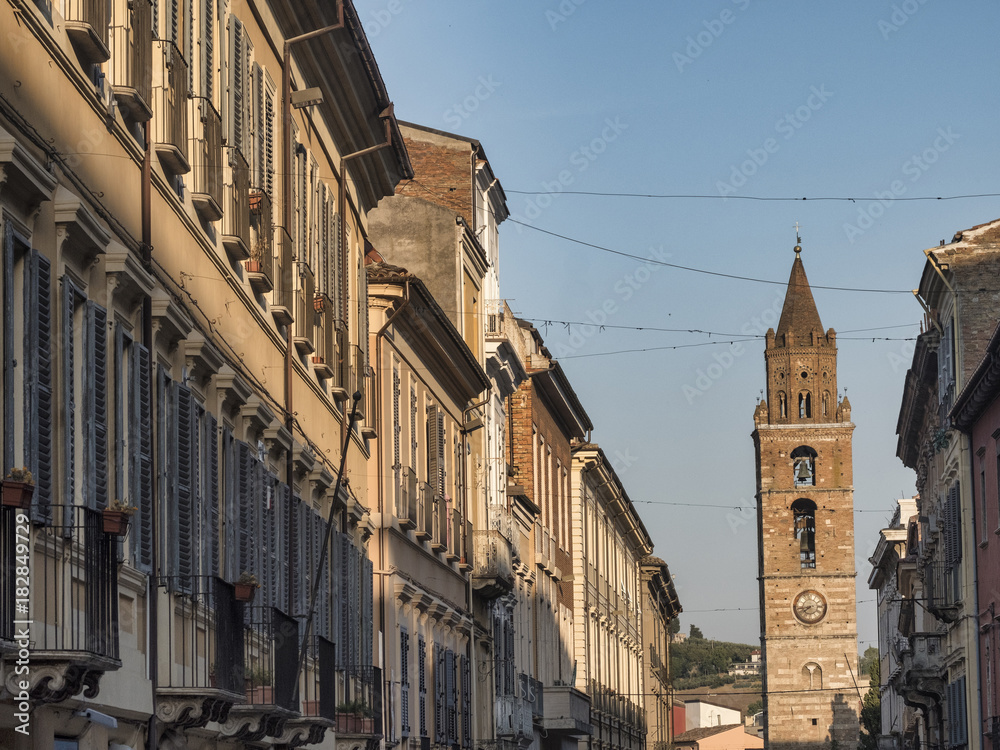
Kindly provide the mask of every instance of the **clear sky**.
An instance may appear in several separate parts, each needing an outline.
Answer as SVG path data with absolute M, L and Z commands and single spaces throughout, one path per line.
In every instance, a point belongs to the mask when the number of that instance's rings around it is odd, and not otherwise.
M 696 623 L 708 637 L 754 643 L 759 637 L 752 414 L 764 382 L 763 333 L 776 322 L 792 261 L 796 221 L 801 225 L 803 259 L 824 326 L 839 331 L 839 381 L 853 405 L 859 637 L 862 650 L 877 638 L 867 559 L 899 496 L 912 495 L 914 476 L 896 457 L 895 429 L 902 389 L 922 311 L 909 292 L 920 280 L 925 250 L 962 229 L 1000 217 L 1000 200 L 994 197 L 933 201 L 889 200 L 998 192 L 998 4 L 984 0 L 846 0 L 836 3 L 747 0 L 699 2 L 613 2 L 606 0 L 355 0 L 399 118 L 479 139 L 504 189 L 512 216 L 501 228 L 501 291 L 517 313 L 536 322 L 595 423 L 594 439 L 611 456 L 661 555 L 675 577 L 685 632 Z M 720 273 L 781 282 L 777 286 L 648 264 L 544 233 L 540 230 L 659 261 Z M 722 196 L 727 200 L 570 195 L 567 191 Z M 822 290 L 820 286 L 891 290 L 899 293 Z M 810 198 L 796 201 L 741 200 L 737 196 Z M 604 322 L 603 329 L 555 321 Z

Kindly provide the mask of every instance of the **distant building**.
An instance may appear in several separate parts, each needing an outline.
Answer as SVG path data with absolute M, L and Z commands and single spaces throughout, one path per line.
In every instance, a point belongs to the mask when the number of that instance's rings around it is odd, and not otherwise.
M 750 659 L 745 662 L 736 662 L 731 665 L 728 670 L 728 674 L 732 676 L 753 676 L 760 675 L 761 671 L 761 653 L 758 649 L 751 652 Z
M 765 747 L 762 738 L 747 731 L 742 724 L 731 724 L 718 726 L 697 728 L 685 732 L 675 737 L 673 746 L 674 750 L 745 750 Z
M 731 725 L 742 721 L 741 712 L 736 709 L 700 699 L 685 701 L 685 719 L 684 730 L 686 731 L 698 728 Z

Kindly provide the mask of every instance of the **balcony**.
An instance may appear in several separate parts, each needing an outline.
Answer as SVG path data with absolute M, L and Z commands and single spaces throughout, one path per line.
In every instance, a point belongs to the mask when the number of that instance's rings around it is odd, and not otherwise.
M 897 691 L 911 707 L 927 708 L 944 700 L 945 688 L 943 677 L 942 635 L 938 633 L 912 633 L 908 640 L 909 648 L 898 653 L 900 666 L 893 681 Z
M 250 219 L 250 173 L 249 166 L 244 156 L 236 148 L 227 148 L 230 178 L 223 188 L 222 242 L 229 256 L 235 260 L 245 260 L 251 256 Z M 219 136 L 221 144 L 221 123 Z
M 188 155 L 188 87 L 189 81 L 188 66 L 179 50 L 172 42 L 159 40 L 153 43 L 153 91 L 154 111 L 152 137 L 155 151 L 162 165 L 174 174 L 185 174 L 191 170 Z
M 338 695 L 340 699 L 336 707 L 335 722 L 338 739 L 347 737 L 373 740 L 383 737 L 383 710 L 382 701 L 383 689 L 381 668 L 365 665 L 355 665 L 338 669 L 337 676 Z
M 289 720 L 298 718 L 298 702 L 295 695 L 295 683 L 299 652 L 299 629 L 297 621 L 273 607 L 244 605 L 243 654 L 243 688 L 240 698 L 230 711 L 227 720 L 222 723 L 222 737 L 245 743 L 258 742 L 266 737 L 281 738 L 285 732 Z
M 274 744 L 285 744 L 291 747 L 318 744 L 323 741 L 326 731 L 336 725 L 336 694 L 337 676 L 335 658 L 335 644 L 312 632 L 304 664 L 303 674 L 300 683 L 301 709 L 302 716 L 288 720 L 284 734 Z M 304 630 L 304 619 L 301 626 Z
M 34 529 L 31 614 L 31 666 L 28 691 L 34 703 L 57 703 L 82 693 L 90 699 L 98 694 L 100 680 L 104 673 L 120 669 L 119 644 L 117 538 L 104 533 L 101 512 L 83 507 L 52 505 L 54 525 Z M 9 537 L 17 515 L 5 509 L 1 514 L 5 540 Z M 6 587 L 13 577 L 4 575 Z
M 417 504 L 417 520 L 416 535 L 418 539 L 430 539 L 433 533 L 435 501 L 433 491 L 430 485 L 424 481 L 418 484 L 416 506 Z
M 455 562 L 461 560 L 463 555 L 463 548 L 464 525 L 462 515 L 457 508 L 455 503 L 449 503 L 449 507 L 447 519 L 448 527 L 446 556 L 449 562 Z
M 273 211 L 270 197 L 264 192 L 254 192 L 249 199 L 251 230 L 250 258 L 245 263 L 248 281 L 256 293 L 263 294 L 271 291 L 274 286 L 273 218 Z
M 128 3 L 111 3 L 110 45 L 111 49 L 109 77 L 118 105 L 136 122 L 146 122 L 152 117 L 152 5 L 150 0 L 133 0 Z
M 438 552 L 445 552 L 448 548 L 448 507 L 450 502 L 441 496 L 434 495 L 431 505 L 431 519 L 432 523 L 431 532 L 431 548 Z
M 487 341 L 504 339 L 506 335 L 504 328 L 504 300 L 485 300 L 485 310 L 486 330 L 485 335 Z
M 277 326 L 287 326 L 292 323 L 293 299 L 294 292 L 293 241 L 291 237 L 284 228 L 278 228 L 279 233 L 278 244 L 278 251 L 274 258 L 274 274 L 275 286 L 272 292 L 272 302 L 270 310 Z
M 161 578 L 157 589 L 160 603 L 161 619 L 157 697 L 157 718 L 164 724 L 180 729 L 203 727 L 210 722 L 226 723 L 233 704 L 242 702 L 245 684 L 244 643 L 244 604 L 235 600 L 233 585 L 215 577 L 198 577 L 193 579 Z M 186 590 L 189 594 L 171 593 Z
M 400 467 L 394 473 L 395 478 L 396 506 L 395 514 L 400 527 L 404 529 L 416 528 L 417 523 L 417 504 L 416 500 L 417 490 L 417 480 L 415 471 L 409 467 Z
M 545 704 L 542 724 L 546 732 L 568 737 L 592 734 L 593 729 L 590 720 L 591 701 L 589 697 L 584 693 L 571 686 L 562 685 L 558 686 L 546 686 L 545 691 Z
M 511 542 L 500 532 L 495 530 L 473 531 L 473 562 L 472 581 L 474 590 L 481 596 L 490 599 L 512 592 L 514 583 Z
M 496 696 L 495 703 L 496 733 L 500 739 L 525 740 L 530 741 L 533 737 L 533 724 L 531 704 L 523 698 L 507 695 Z
M 223 216 L 222 203 L 223 199 L 222 124 L 220 115 L 209 101 L 203 98 L 193 101 L 190 110 L 190 134 L 189 151 L 191 158 L 192 175 L 190 189 L 193 205 L 203 220 L 210 222 L 220 220 Z
M 366 370 L 364 360 L 364 352 L 358 345 L 348 343 L 346 330 L 342 338 L 343 343 L 341 369 L 341 382 L 347 397 L 352 397 L 355 392 L 359 392 L 363 395 L 359 405 L 359 420 L 364 418 L 364 379 Z
M 294 296 L 295 312 L 294 310 L 295 328 L 293 340 L 297 350 L 303 355 L 312 354 L 315 350 L 313 339 L 314 320 L 316 316 L 315 289 L 315 276 L 313 271 L 307 263 L 300 261 L 296 264 L 298 268 L 297 276 L 298 280 L 297 290 Z
M 961 566 L 957 563 L 931 562 L 924 567 L 923 572 L 927 603 L 927 610 L 944 623 L 953 623 L 958 619 L 961 602 L 960 594 L 961 590 Z
M 321 380 L 333 380 L 339 369 L 338 364 L 339 356 L 337 352 L 337 335 L 332 312 L 327 298 L 321 296 L 317 299 L 323 299 L 323 311 L 316 314 L 316 323 L 314 330 L 315 350 L 311 358 L 316 376 Z
M 349 349 L 348 332 L 343 328 L 334 328 L 334 339 L 336 343 L 335 356 L 331 364 L 334 369 L 333 383 L 331 389 L 332 397 L 339 401 L 346 401 L 349 397 L 349 385 L 351 381 L 351 366 L 348 355 Z M 332 326 L 337 315 L 337 311 L 332 311 L 329 320 Z
M 108 47 L 109 7 L 107 0 L 65 0 L 65 22 L 64 27 L 70 40 L 81 59 L 87 63 L 98 64 L 108 61 L 111 55 Z

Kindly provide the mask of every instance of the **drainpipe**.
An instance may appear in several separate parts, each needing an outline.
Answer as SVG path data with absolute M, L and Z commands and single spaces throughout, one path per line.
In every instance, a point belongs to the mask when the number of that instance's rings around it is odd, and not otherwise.
M 385 648 L 386 628 L 385 623 L 386 603 L 385 528 L 385 509 L 382 466 L 384 441 L 379 439 L 377 445 L 377 455 L 376 459 L 380 522 L 379 527 L 380 631 L 382 638 L 382 668 L 385 675 Z M 387 330 L 395 320 L 410 304 L 410 280 L 406 278 L 402 302 L 385 321 L 376 334 L 374 346 L 374 361 L 378 363 L 375 369 L 375 389 L 376 397 L 374 401 L 378 413 L 373 416 L 374 424 L 382 425 L 381 419 L 382 399 L 378 396 L 381 392 L 381 340 Z M 383 679 L 383 706 L 388 705 L 385 699 L 386 683 Z
M 158 732 L 156 715 L 157 699 L 158 665 L 157 591 L 154 575 L 147 579 L 147 594 L 149 625 L 147 668 L 151 684 L 151 712 L 147 726 L 147 750 L 158 750 Z M 152 149 L 150 120 L 144 123 L 144 151 L 141 176 L 141 248 L 143 267 L 150 271 L 152 261 L 151 226 L 151 157 Z M 155 371 L 152 365 L 154 355 L 153 348 L 151 297 L 144 294 L 142 305 L 142 340 L 150 355 L 150 392 L 155 393 Z M 158 507 L 157 456 L 155 449 L 151 456 L 152 467 L 151 530 L 151 550 L 153 565 L 157 566 L 157 513 Z M 155 412 L 154 401 L 150 397 L 148 409 L 149 425 L 154 424 Z

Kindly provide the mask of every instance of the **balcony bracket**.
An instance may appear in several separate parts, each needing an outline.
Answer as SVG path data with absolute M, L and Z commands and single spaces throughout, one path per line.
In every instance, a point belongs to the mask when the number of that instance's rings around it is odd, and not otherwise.
M 41 704 L 58 703 L 83 693 L 84 697 L 92 699 L 98 695 L 100 679 L 106 671 L 112 671 L 120 668 L 120 661 L 98 657 L 75 659 L 66 652 L 47 652 L 34 651 L 32 655 L 32 665 L 29 691 L 32 701 Z M 16 696 L 19 692 L 18 678 L 12 670 L 6 675 L 5 686 L 6 692 Z
M 219 690 L 200 688 L 178 688 L 166 690 L 161 688 L 157 693 L 157 719 L 165 725 L 180 729 L 205 727 L 209 722 L 226 723 L 231 709 L 235 702 L 240 700 L 241 696 Z
M 266 737 L 278 737 L 282 735 L 289 719 L 296 715 L 292 712 L 276 706 L 261 706 L 242 704 L 233 707 L 227 720 L 222 725 L 222 737 L 248 743 L 261 741 Z

